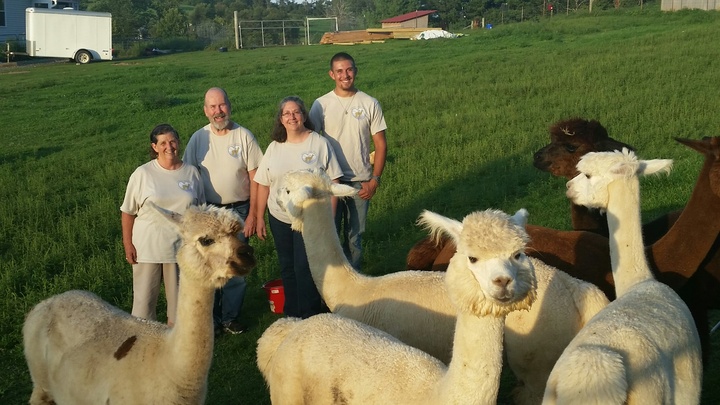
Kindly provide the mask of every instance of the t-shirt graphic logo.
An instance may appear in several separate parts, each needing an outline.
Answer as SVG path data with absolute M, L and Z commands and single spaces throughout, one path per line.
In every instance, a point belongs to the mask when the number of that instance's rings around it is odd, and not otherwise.
M 232 157 L 237 158 L 240 156 L 241 150 L 242 150 L 240 145 L 236 144 L 228 147 L 228 152 Z
M 317 160 L 317 155 L 313 152 L 306 152 L 302 154 L 301 158 L 305 163 L 309 165 L 315 163 Z
M 356 118 L 357 119 L 359 119 L 364 116 L 364 110 L 361 108 L 353 108 L 351 111 L 352 116 Z
M 187 191 L 191 189 L 191 185 L 190 182 L 186 181 L 180 181 L 179 180 L 178 185 L 181 190 Z

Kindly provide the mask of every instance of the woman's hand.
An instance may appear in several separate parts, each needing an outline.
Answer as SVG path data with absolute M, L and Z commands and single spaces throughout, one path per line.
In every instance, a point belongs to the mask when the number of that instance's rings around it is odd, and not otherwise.
M 131 243 L 128 244 L 124 246 L 125 250 L 125 258 L 128 263 L 132 265 L 137 264 L 137 253 L 135 248 L 133 244 Z

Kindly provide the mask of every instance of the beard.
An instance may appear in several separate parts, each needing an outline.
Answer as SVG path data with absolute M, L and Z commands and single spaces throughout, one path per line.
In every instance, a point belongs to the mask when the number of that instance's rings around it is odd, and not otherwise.
M 214 116 L 213 117 L 213 121 L 212 119 L 211 124 L 216 130 L 220 130 L 229 129 L 230 121 L 228 117 L 224 114 L 219 114 Z M 221 118 L 224 120 L 217 122 L 219 121 L 215 121 L 216 118 Z

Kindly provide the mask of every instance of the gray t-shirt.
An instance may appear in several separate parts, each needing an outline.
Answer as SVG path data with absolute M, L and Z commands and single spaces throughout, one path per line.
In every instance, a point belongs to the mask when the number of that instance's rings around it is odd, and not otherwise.
M 291 219 L 279 206 L 277 200 L 277 192 L 280 186 L 280 179 L 287 173 L 293 171 L 314 168 L 323 168 L 331 179 L 341 178 L 342 172 L 332 149 L 327 139 L 312 131 L 305 141 L 298 143 L 282 142 L 284 143 L 273 142 L 269 145 L 255 175 L 255 181 L 259 184 L 270 187 L 267 205 L 270 213 L 277 219 L 290 225 Z
M 387 129 L 382 110 L 378 101 L 360 90 L 352 97 L 340 98 L 331 90 L 330 92 L 318 98 L 313 104 L 309 113 L 309 117 L 317 132 L 326 136 L 330 141 L 343 172 L 342 181 L 368 181 L 372 175 L 372 166 L 369 159 L 372 141 L 372 135 Z
M 176 254 L 181 242 L 180 237 L 170 226 L 154 218 L 154 214 L 150 212 L 151 208 L 145 204 L 147 200 L 162 208 L 183 214 L 190 205 L 196 205 L 205 203 L 204 193 L 199 174 L 196 168 L 187 164 L 176 170 L 168 170 L 164 168 L 155 159 L 135 169 L 129 179 L 123 203 L 119 210 L 125 213 L 136 216 L 132 231 L 132 242 L 137 250 L 137 263 L 176 263 Z
M 233 128 L 228 134 L 220 136 L 213 133 L 209 124 L 195 132 L 188 143 L 182 161 L 198 168 L 204 186 L 205 196 L 208 202 L 218 204 L 226 204 L 248 200 L 250 196 L 250 181 L 248 172 L 257 169 L 263 154 L 252 132 L 233 122 Z

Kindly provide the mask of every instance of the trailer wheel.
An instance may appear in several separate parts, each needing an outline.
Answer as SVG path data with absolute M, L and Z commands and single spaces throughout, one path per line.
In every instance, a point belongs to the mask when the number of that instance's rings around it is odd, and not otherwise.
M 78 51 L 75 57 L 76 62 L 81 64 L 85 64 L 89 63 L 92 59 L 92 57 L 90 53 L 89 52 L 84 50 L 79 50 L 81 51 Z

